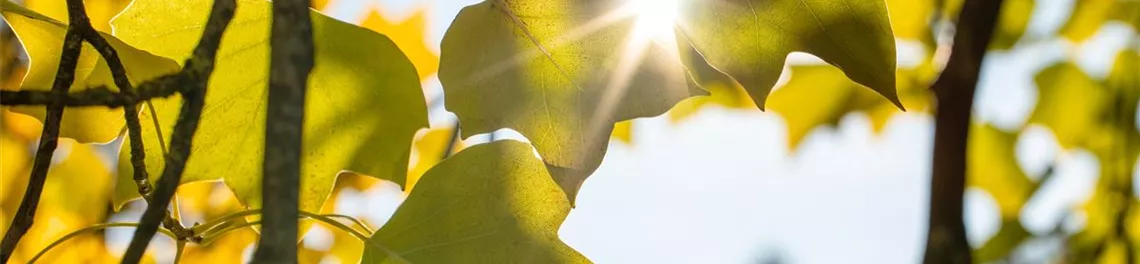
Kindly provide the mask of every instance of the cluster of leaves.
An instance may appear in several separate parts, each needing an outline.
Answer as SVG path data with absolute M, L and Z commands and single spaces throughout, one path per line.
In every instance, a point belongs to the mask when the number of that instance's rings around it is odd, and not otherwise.
M 961 1 L 909 0 L 865 1 L 683 1 L 675 37 L 664 39 L 638 39 L 639 22 L 622 0 L 488 0 L 462 9 L 444 37 L 439 58 L 423 45 L 422 16 L 392 24 L 372 13 L 359 27 L 312 12 L 316 65 L 309 80 L 302 164 L 301 211 L 329 214 L 335 189 L 365 188 L 380 178 L 401 185 L 409 196 L 392 218 L 374 233 L 363 225 L 348 227 L 335 237 L 360 247 L 330 249 L 335 252 L 301 251 L 302 256 L 332 254 L 349 263 L 360 257 L 366 262 L 589 262 L 559 240 L 556 232 L 570 210 L 579 187 L 601 162 L 611 135 L 630 141 L 630 119 L 667 113 L 678 121 L 708 105 L 770 109 L 786 117 L 791 149 L 816 127 L 835 123 L 850 112 L 865 112 L 879 131 L 901 107 L 926 112 L 933 101 L 927 88 L 939 71 L 936 24 L 955 15 Z M 236 17 L 224 37 L 199 130 L 179 193 L 231 193 L 237 198 L 220 204 L 200 197 L 184 199 L 184 207 L 199 208 L 207 224 L 236 227 L 182 253 L 184 260 L 240 256 L 241 250 L 256 239 L 256 214 L 234 217 L 261 205 L 260 164 L 263 156 L 270 6 L 265 0 L 240 0 Z M 1089 226 L 1072 240 L 1073 247 L 1095 257 L 1127 250 L 1127 235 L 1116 234 L 1123 223 L 1137 223 L 1137 210 L 1120 211 L 1119 186 L 1131 186 L 1130 172 L 1140 150 L 1134 115 L 1139 94 L 1136 50 L 1122 52 L 1108 80 L 1093 80 L 1069 63 L 1048 68 L 1038 79 L 1042 95 L 1031 121 L 1053 129 L 1064 148 L 1085 148 L 1099 155 L 1105 176 L 1086 210 Z M 139 197 L 132 180 L 129 150 L 117 157 L 98 157 L 97 143 L 122 138 L 123 120 L 117 109 L 67 108 L 61 135 L 72 139 L 69 156 L 52 168 L 48 187 L 60 189 L 40 203 L 62 206 L 37 214 L 37 240 L 20 244 L 16 259 L 28 259 L 63 234 L 100 223 L 108 213 Z M 89 10 L 94 25 L 119 52 L 133 83 L 178 71 L 200 34 L 210 8 L 195 1 L 123 0 L 106 0 L 108 4 Z M 1016 135 L 980 123 L 972 132 L 970 169 L 970 183 L 991 193 L 999 203 L 1006 226 L 977 253 L 982 260 L 998 260 L 1031 235 L 1018 224 L 1018 213 L 1040 184 L 1026 177 L 1013 159 Z M 28 0 L 23 8 L 5 1 L 2 16 L 21 41 L 30 60 L 26 70 L 5 75 L 3 90 L 48 90 L 57 67 L 67 17 L 62 8 Z M 38 133 L 37 122 L 21 115 L 44 116 L 42 107 L 4 107 L 2 186 L 22 191 L 20 179 L 26 179 L 27 149 Z M 459 116 L 462 138 L 510 127 L 525 136 L 531 143 L 506 140 L 466 147 L 456 145 L 450 128 L 427 128 L 427 104 L 419 82 L 437 72 L 445 91 L 447 109 Z M 142 126 L 149 175 L 161 174 L 165 146 L 182 100 L 174 97 L 153 100 L 139 113 Z M 1136 1 L 1081 1 L 1061 34 L 1074 42 L 1084 41 L 1108 19 L 1140 24 Z M 1033 0 L 1007 0 L 992 49 L 1015 49 L 1030 17 Z M 103 85 L 114 87 L 107 64 L 89 47 L 84 47 L 72 92 Z M 895 38 L 924 44 L 927 54 L 918 66 L 895 69 Z M 807 51 L 831 65 L 793 65 L 789 82 L 773 92 L 788 53 Z M 97 247 L 103 259 L 114 259 L 95 234 L 68 242 L 70 247 Z M 0 228 L 5 228 L 22 192 L 4 192 Z M 85 256 L 56 251 L 46 255 L 56 261 Z M 49 229 L 51 221 L 65 221 L 66 229 Z M 118 161 L 116 169 L 108 169 L 99 158 Z M 9 83 L 11 77 L 23 74 L 22 83 Z M 109 147 L 130 145 L 121 139 Z M 370 239 L 358 241 L 362 229 Z

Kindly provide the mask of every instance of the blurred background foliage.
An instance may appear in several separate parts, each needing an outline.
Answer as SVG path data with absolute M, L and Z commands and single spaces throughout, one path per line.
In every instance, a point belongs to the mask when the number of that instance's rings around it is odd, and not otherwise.
M 1020 263 L 1140 263 L 1140 203 L 1134 190 L 1140 142 L 1137 114 L 1140 91 L 1140 38 L 1133 33 L 1140 27 L 1140 0 L 1076 0 L 1058 30 L 1047 36 L 1026 37 L 1026 31 L 1034 14 L 1035 0 L 1006 0 L 991 51 L 1000 52 L 1026 48 L 1036 43 L 1060 40 L 1079 47 L 1109 23 L 1132 27 L 1127 46 L 1113 58 L 1107 74 L 1088 74 L 1077 65 L 1075 55 L 1040 70 L 1034 79 L 1037 90 L 1037 101 L 1027 121 L 1016 126 L 988 124 L 975 117 L 969 144 L 969 185 L 992 196 L 1000 214 L 1000 228 L 994 236 L 974 246 L 977 261 Z M 120 140 L 102 144 L 81 144 L 65 139 L 57 151 L 33 229 L 16 250 L 13 262 L 22 263 L 64 234 L 100 223 L 134 221 L 144 206 L 136 200 L 115 213 L 109 200 L 115 183 L 112 174 Z M 769 100 L 769 110 L 784 118 L 787 131 L 786 147 L 793 153 L 809 133 L 821 128 L 836 127 L 843 117 L 856 112 L 867 116 L 875 132 L 881 132 L 891 118 L 901 112 L 885 99 L 847 79 L 840 70 L 808 59 L 792 60 Z M 953 22 L 962 0 L 887 0 L 896 40 L 914 56 L 899 64 L 897 75 L 898 95 L 910 113 L 930 113 L 935 103 L 928 88 L 938 76 L 947 56 Z M 1018 163 L 1018 141 L 1032 127 L 1043 127 L 1052 133 L 1063 152 L 1085 151 L 1094 155 L 1100 168 L 1095 189 L 1083 204 L 1058 215 L 1058 227 L 1043 234 L 1027 231 L 1021 214 L 1026 204 L 1038 195 L 1040 187 L 1052 178 L 1054 167 L 1031 174 Z M 465 145 L 457 141 L 453 122 L 433 122 L 433 128 L 419 132 L 412 147 L 407 191 L 365 175 L 342 173 L 320 213 L 341 214 L 362 219 L 373 231 L 387 220 L 367 211 L 386 197 L 398 203 L 427 169 Z M 443 112 L 440 93 L 430 85 L 439 65 L 439 55 L 427 26 L 431 5 L 418 5 L 409 13 L 393 17 L 378 4 L 367 4 L 368 14 L 358 21 L 348 21 L 389 36 L 412 61 L 421 77 L 433 116 Z M 23 194 L 41 125 L 33 118 L 4 109 L 0 110 L 0 234 L 5 231 Z M 185 225 L 200 223 L 246 209 L 226 186 L 218 182 L 198 182 L 179 187 L 176 206 Z M 114 228 L 73 238 L 43 256 L 44 263 L 93 263 L 116 262 L 132 229 Z M 300 244 L 303 263 L 358 263 L 364 245 L 352 236 L 320 222 L 310 229 Z M 703 109 L 714 106 L 745 111 L 757 111 L 745 91 L 730 79 L 714 77 L 698 80 L 712 95 L 689 99 L 674 107 L 667 115 L 678 126 Z M 185 263 L 235 263 L 248 257 L 258 233 L 252 228 L 240 228 L 204 245 L 188 245 L 181 260 Z M 1 89 L 16 89 L 20 84 L 28 61 L 16 36 L 5 25 L 0 33 Z M 127 5 L 130 0 L 86 0 L 94 28 L 111 33 L 109 20 Z M 20 4 L 51 17 L 67 18 L 63 0 L 25 0 Z M 146 262 L 172 262 L 173 242 L 158 238 Z M 1036 241 L 1061 241 L 1061 247 L 1030 257 L 1012 252 Z M 635 146 L 635 121 L 620 122 L 613 133 L 614 139 Z M 321 11 L 333 2 L 349 0 L 315 0 L 312 7 Z

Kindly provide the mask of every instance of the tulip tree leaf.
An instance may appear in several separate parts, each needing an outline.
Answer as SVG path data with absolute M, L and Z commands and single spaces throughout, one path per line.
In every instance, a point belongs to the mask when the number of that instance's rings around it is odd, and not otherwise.
M 447 109 L 458 115 L 464 137 L 505 128 L 515 129 L 532 142 L 556 179 L 572 200 L 581 184 L 601 163 L 614 123 L 622 120 L 660 115 L 682 99 L 704 92 L 692 86 L 678 58 L 676 43 L 647 41 L 642 46 L 633 35 L 634 16 L 606 16 L 626 1 L 612 0 L 586 1 L 552 0 L 489 0 L 463 8 L 443 38 L 439 76 L 445 92 Z
M 306 100 L 302 163 L 301 210 L 313 212 L 318 210 L 332 189 L 337 175 L 342 169 L 404 184 L 411 142 L 417 130 L 427 126 L 426 107 L 415 68 L 391 40 L 383 35 L 312 12 L 315 47 L 315 67 L 309 78 L 308 95 Z M 268 86 L 270 2 L 259 0 L 239 0 L 235 18 L 224 34 L 218 61 L 208 89 L 202 118 L 182 182 L 222 179 L 247 206 L 260 207 L 261 170 L 264 147 L 265 107 Z M 140 0 L 134 2 L 112 22 L 120 38 L 135 47 L 180 61 L 188 58 L 201 34 L 210 6 L 191 0 Z M 163 166 L 162 153 L 153 126 L 144 126 L 148 172 L 158 176 Z M 155 101 L 164 136 L 168 137 L 178 113 L 179 100 L 173 99 Z M 136 195 L 131 185 L 118 188 L 117 205 Z M 120 158 L 120 181 L 127 181 L 132 173 L 127 158 Z M 150 119 L 149 112 L 144 112 L 144 120 Z
M 47 91 L 51 89 L 58 67 L 67 25 L 53 19 L 4 0 L 2 12 L 4 19 L 19 38 L 30 60 L 29 67 L 19 90 Z M 125 125 L 122 110 L 103 107 L 83 107 L 66 109 L 60 127 L 60 135 L 82 142 L 105 142 L 110 141 L 119 135 Z M 132 83 L 137 83 L 180 70 L 178 64 L 172 60 L 154 55 L 130 46 L 108 34 L 102 34 L 109 44 L 116 49 Z M 87 88 L 105 85 L 113 90 L 117 90 L 105 60 L 85 41 L 75 71 L 75 78 L 70 91 L 79 91 Z M 10 108 L 15 112 L 31 115 L 42 121 L 45 114 L 45 106 L 18 106 Z
M 371 241 L 386 247 L 390 252 L 373 246 L 366 247 L 362 263 L 399 263 L 393 254 L 411 263 L 589 263 L 587 259 L 558 239 L 557 230 L 569 213 L 570 204 L 563 192 L 547 172 L 543 162 L 536 158 L 531 147 L 523 142 L 504 140 L 467 148 L 428 171 L 389 221 L 371 237 Z
M 710 65 L 732 77 L 746 89 L 757 106 L 763 109 L 769 93 L 779 77 L 787 55 L 794 51 L 803 51 L 817 56 L 841 69 L 851 79 L 877 92 L 901 108 L 895 89 L 895 45 L 884 1 L 820 0 L 812 1 L 792 0 L 695 1 L 683 1 L 679 25 L 696 49 L 705 57 Z

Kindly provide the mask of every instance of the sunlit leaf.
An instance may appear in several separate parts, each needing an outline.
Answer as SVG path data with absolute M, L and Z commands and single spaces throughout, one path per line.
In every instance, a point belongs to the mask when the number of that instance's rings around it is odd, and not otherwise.
M 426 10 L 417 8 L 410 16 L 400 21 L 396 21 L 386 17 L 378 10 L 371 11 L 359 25 L 390 37 L 415 66 L 421 80 L 437 73 L 439 65 L 439 56 L 427 46 L 426 25 L 428 19 Z
M 4 18 L 19 38 L 31 61 L 26 75 L 20 89 L 46 91 L 51 89 L 58 67 L 62 45 L 66 30 L 65 24 L 11 3 L 4 0 L 2 11 Z M 68 108 L 61 122 L 61 136 L 73 138 L 81 142 L 107 142 L 120 135 L 125 123 L 121 109 L 111 109 L 103 107 Z M 115 48 L 126 68 L 128 77 L 133 84 L 179 70 L 175 62 L 132 47 L 107 34 L 102 35 Z M 71 91 L 82 90 L 89 87 L 105 85 L 115 89 L 107 64 L 91 46 L 85 43 L 79 58 Z M 42 106 L 22 106 L 11 108 L 17 112 L 32 115 L 42 120 L 46 109 Z
M 635 17 L 623 14 L 622 6 L 626 1 L 519 0 L 515 1 L 488 0 L 462 9 L 449 29 L 442 42 L 440 77 L 447 98 L 445 106 L 459 117 L 464 138 L 508 127 L 518 131 L 533 143 L 556 179 L 572 200 L 584 179 L 599 166 L 615 122 L 634 118 L 660 115 L 682 99 L 704 92 L 690 85 L 678 58 L 676 44 L 669 38 L 658 40 L 634 30 Z
M 1027 28 L 1034 11 L 1035 0 L 1005 0 L 1002 5 L 999 20 L 994 31 L 994 35 L 989 46 L 990 49 L 1004 50 L 1012 48 L 1019 40 Z M 944 4 L 947 8 L 943 10 L 943 16 L 956 19 L 960 13 L 964 0 L 949 0 Z
M 971 127 L 968 145 L 967 174 L 969 186 L 982 189 L 992 197 L 997 204 L 1002 222 L 999 232 L 975 250 L 975 257 L 982 262 L 996 261 L 1008 256 L 1011 251 L 1031 236 L 1020 223 L 1020 212 L 1037 190 L 1040 185 L 1027 177 L 1018 164 L 1015 154 L 1015 148 L 1018 134 L 1007 132 L 988 124 L 976 124 Z
M 389 263 L 397 260 L 392 254 L 414 263 L 588 263 L 587 259 L 558 239 L 557 230 L 570 211 L 569 201 L 548 174 L 543 163 L 535 157 L 530 146 L 517 141 L 504 140 L 473 146 L 444 161 L 428 172 L 391 219 L 370 240 L 388 248 L 391 253 L 372 246 L 366 248 L 362 263 Z
M 1095 35 L 1106 22 L 1116 20 L 1130 25 L 1135 29 L 1140 29 L 1140 2 L 1128 0 L 1080 0 L 1075 2 L 1071 13 L 1067 21 L 1060 30 L 1061 35 L 1074 41 L 1081 42 L 1086 40 Z
M 772 92 L 769 108 L 783 117 L 787 126 L 788 144 L 789 149 L 794 150 L 808 134 L 818 127 L 833 127 L 848 113 L 859 112 L 867 114 L 876 132 L 881 132 L 894 114 L 902 112 L 894 104 L 861 85 L 847 79 L 841 71 L 833 67 L 825 65 L 791 67 L 791 79 L 787 84 Z M 923 111 L 928 107 L 930 94 L 924 83 L 916 83 L 915 78 L 921 78 L 915 75 L 924 68 L 920 67 L 915 69 L 900 70 L 896 73 L 900 95 L 903 102 L 911 106 L 913 110 Z
M 1041 124 L 1052 130 L 1061 146 L 1068 149 L 1084 146 L 1091 134 L 1100 129 L 1100 116 L 1105 110 L 1105 104 L 1109 95 L 1105 89 L 1094 80 L 1083 73 L 1077 66 L 1070 63 L 1059 63 L 1042 70 L 1035 79 L 1038 87 L 1038 104 L 1028 121 Z
M 128 0 L 88 0 L 83 1 L 86 12 L 92 26 L 99 31 L 104 32 L 110 32 L 111 28 L 109 23 L 112 18 L 126 7 L 132 1 Z M 66 5 L 67 1 L 53 0 L 23 0 L 23 5 L 29 9 L 42 14 L 66 24 L 69 19 Z
M 795 50 L 813 54 L 841 69 L 851 79 L 872 89 L 901 107 L 895 88 L 895 46 L 885 4 L 882 0 L 865 1 L 830 0 L 816 1 L 782 0 L 774 1 L 747 0 L 734 2 L 720 1 L 683 1 L 680 26 L 695 48 L 705 56 L 709 64 L 732 77 L 746 89 L 755 103 L 763 110 L 767 98 L 778 78 L 787 55 Z M 827 93 L 820 93 L 820 97 L 825 97 Z
M 107 203 L 111 194 L 113 178 L 106 164 L 105 157 L 101 157 L 92 145 L 78 143 L 69 139 L 61 139 L 56 154 L 58 162 L 53 164 L 48 173 L 35 218 L 35 223 L 17 246 L 10 261 L 14 263 L 24 263 L 45 247 L 70 232 L 102 222 L 107 213 Z M 67 263 L 115 261 L 104 246 L 102 236 L 96 233 L 89 233 L 65 242 L 46 254 L 39 260 L 43 263 Z M 17 176 L 19 184 L 3 186 L 6 194 L 9 188 L 18 189 L 17 196 L 5 194 L 0 204 L 4 205 L 4 212 L 15 212 L 24 191 L 30 169 Z M 6 230 L 11 217 L 10 213 L 5 213 L 4 226 L 0 230 Z
M 350 170 L 403 185 L 412 137 L 418 129 L 427 126 L 426 107 L 414 67 L 388 37 L 312 12 L 315 43 L 315 67 L 309 78 L 302 162 L 301 211 L 317 211 L 332 189 L 336 175 L 342 170 Z M 199 129 L 195 135 L 192 152 L 182 182 L 222 179 L 247 206 L 259 207 L 263 150 L 268 67 L 270 2 L 257 0 L 240 0 L 234 20 L 224 35 L 217 65 L 211 80 Z M 195 1 L 138 0 L 112 22 L 121 38 L 138 48 L 181 61 L 189 56 L 199 37 L 210 7 Z M 142 126 L 147 156 L 147 168 L 151 175 L 159 175 L 163 167 L 162 152 L 153 126 Z M 155 102 L 163 132 L 168 137 L 178 113 L 180 99 L 172 98 Z M 132 186 L 119 186 L 116 197 L 116 205 L 137 196 Z M 120 158 L 119 177 L 129 178 L 132 173 L 127 158 Z M 143 120 L 150 120 L 149 112 L 144 111 Z

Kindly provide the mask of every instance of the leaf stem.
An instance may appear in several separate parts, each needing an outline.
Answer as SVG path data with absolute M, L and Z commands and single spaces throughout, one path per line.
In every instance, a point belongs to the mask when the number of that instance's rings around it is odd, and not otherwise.
M 137 227 L 138 223 L 105 223 L 91 226 L 71 232 L 56 240 L 41 250 L 29 260 L 29 263 L 34 263 L 41 257 L 55 247 L 70 239 L 83 234 L 86 233 L 114 227 Z M 159 231 L 177 242 L 178 240 L 175 235 L 169 231 L 164 229 Z

